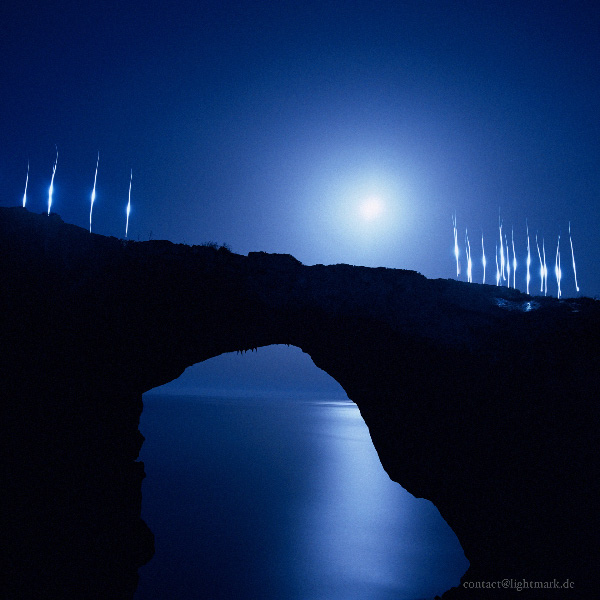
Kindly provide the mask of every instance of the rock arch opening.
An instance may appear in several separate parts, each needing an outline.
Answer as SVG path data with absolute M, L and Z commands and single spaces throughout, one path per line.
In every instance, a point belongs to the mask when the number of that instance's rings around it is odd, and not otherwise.
M 359 411 L 340 386 L 296 346 L 266 346 L 253 352 L 224 354 L 189 368 L 180 378 L 145 395 L 140 430 L 146 438 L 141 454 L 147 474 L 143 487 L 142 516 L 156 535 L 156 555 L 141 571 L 136 599 L 161 598 L 166 593 L 185 596 L 198 587 L 207 598 L 247 597 L 283 598 L 304 597 L 353 598 L 432 597 L 455 585 L 469 565 L 454 534 L 431 502 L 413 497 L 385 474 Z

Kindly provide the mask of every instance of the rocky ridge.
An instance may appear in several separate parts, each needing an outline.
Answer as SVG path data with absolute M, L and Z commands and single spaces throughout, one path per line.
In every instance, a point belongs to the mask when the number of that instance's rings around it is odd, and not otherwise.
M 597 585 L 598 548 L 597 483 L 598 414 L 600 303 L 584 298 L 563 301 L 529 296 L 514 290 L 446 280 L 430 280 L 412 271 L 333 265 L 305 266 L 289 255 L 250 254 L 246 257 L 221 249 L 160 241 L 134 242 L 100 236 L 61 221 L 57 215 L 38 215 L 16 208 L 0 210 L 1 319 L 2 347 L 0 367 L 5 393 L 2 418 L 3 518 L 2 560 L 11 574 L 5 597 L 132 598 L 139 566 L 152 557 L 153 537 L 140 518 L 143 465 L 136 460 L 143 440 L 138 429 L 142 393 L 178 377 L 188 366 L 225 352 L 283 343 L 297 345 L 338 382 L 360 409 L 388 475 L 416 496 L 430 498 L 456 533 L 471 564 L 461 586 L 444 594 L 444 598 L 521 597 L 515 589 L 468 589 L 474 581 L 571 581 L 574 587 L 560 592 L 560 597 L 586 597 Z M 553 597 L 547 590 L 527 591 L 529 598 Z

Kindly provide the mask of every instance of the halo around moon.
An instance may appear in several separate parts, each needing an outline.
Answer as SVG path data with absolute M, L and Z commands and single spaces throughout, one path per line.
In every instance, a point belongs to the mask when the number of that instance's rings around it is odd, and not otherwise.
M 385 210 L 385 206 L 382 200 L 376 196 L 371 196 L 359 203 L 358 210 L 359 217 L 365 221 L 369 222 L 373 222 L 383 217 Z

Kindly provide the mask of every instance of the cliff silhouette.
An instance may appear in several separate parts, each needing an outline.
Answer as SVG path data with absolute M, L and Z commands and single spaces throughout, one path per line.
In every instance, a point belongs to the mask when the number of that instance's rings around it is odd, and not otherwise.
M 461 586 L 445 593 L 444 599 L 521 597 L 515 589 L 468 589 L 471 582 L 570 582 L 572 587 L 558 591 L 527 590 L 527 598 L 584 598 L 597 589 L 598 544 L 597 477 L 600 302 L 585 298 L 565 300 L 529 296 L 512 289 L 446 280 L 429 280 L 413 271 L 340 265 L 305 266 L 291 256 L 255 252 L 243 257 L 223 248 L 174 244 L 167 241 L 132 242 L 98 235 L 65 223 L 56 215 L 37 215 L 20 208 L 1 208 L 0 215 L 2 413 L 2 563 L 8 575 L 5 598 L 132 598 L 137 581 L 137 569 L 153 556 L 153 536 L 140 517 L 143 464 L 136 460 L 143 440 L 138 428 L 143 392 L 177 378 L 188 366 L 223 353 L 273 344 L 297 345 L 338 382 L 360 409 L 386 473 L 411 493 L 432 501 L 458 537 L 470 564 Z

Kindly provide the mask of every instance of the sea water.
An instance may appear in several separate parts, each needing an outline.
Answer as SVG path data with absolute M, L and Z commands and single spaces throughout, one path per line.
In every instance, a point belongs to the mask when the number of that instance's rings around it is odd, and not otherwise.
M 356 600 L 413 600 L 433 597 L 457 584 L 469 565 L 457 539 L 431 502 L 416 498 L 390 480 L 381 465 L 357 406 L 348 400 L 229 398 L 145 395 L 140 430 L 146 438 L 140 456 L 145 464 L 142 516 L 156 536 L 156 554 L 141 570 L 136 600 L 167 599 Z

